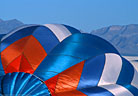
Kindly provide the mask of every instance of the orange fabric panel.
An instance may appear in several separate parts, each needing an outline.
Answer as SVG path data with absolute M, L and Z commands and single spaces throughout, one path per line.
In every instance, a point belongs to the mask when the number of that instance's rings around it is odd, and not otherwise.
M 21 65 L 22 69 L 21 67 L 22 71 L 23 71 L 23 70 L 30 73 L 34 72 L 35 70 L 42 61 L 46 56 L 47 55 L 41 44 L 39 42 L 34 36 L 30 35 L 31 36 L 28 36 L 16 41 L 9 46 L 4 50 L 1 52 L 1 56 L 2 64 L 5 71 L 6 69 L 6 67 L 9 65 L 9 63 L 11 67 L 11 65 L 13 66 L 14 64 L 12 62 L 19 56 L 24 55 L 27 60 L 27 62 L 25 59 L 21 60 L 16 60 L 16 63 L 20 64 L 21 62 L 22 67 Z M 14 70 L 15 72 L 15 69 L 11 68 L 13 69 L 9 69 L 9 68 L 8 66 L 7 71 L 8 69 L 10 73 L 11 72 L 10 70 Z M 26 63 L 28 65 L 26 65 L 22 63 Z M 12 63 L 13 64 L 11 64 L 10 63 Z M 23 69 L 24 68 L 26 69 Z
M 52 96 L 56 96 L 54 92 L 55 92 L 56 85 L 57 83 L 58 75 L 55 76 L 51 78 L 46 81 L 45 82 L 45 83 L 47 86 L 49 90 L 52 95 Z
M 36 69 L 38 66 L 46 56 L 47 55 L 43 47 L 42 46 L 35 37 L 31 35 L 26 45 L 24 50 L 24 54 L 28 61 L 31 65 L 34 70 L 36 70 Z
M 83 93 L 77 90 L 73 90 L 75 91 L 71 91 L 58 93 L 54 96 L 88 96 Z M 53 96 L 53 95 L 52 94 L 52 96 Z
M 7 66 L 5 70 L 4 70 L 7 75 L 7 73 L 18 72 L 19 70 L 21 58 L 21 56 L 19 56 L 14 60 L 12 61 L 14 62 L 12 62 Z
M 20 70 L 19 68 L 20 72 L 24 72 L 32 74 L 34 71 L 32 67 L 27 60 L 23 54 L 22 57 L 20 66 Z
M 83 61 L 79 63 L 66 70 L 59 74 L 59 75 L 56 88 L 55 91 L 55 93 L 59 93 L 66 92 L 69 94 L 69 93 L 72 94 L 72 89 L 73 90 L 75 90 L 73 92 L 78 92 L 76 89 L 78 85 L 80 79 L 84 64 L 84 61 Z M 82 95 L 84 94 L 82 93 L 81 93 Z M 72 96 L 74 95 L 69 95 Z M 67 96 L 69 96 L 68 94 Z
M 11 63 L 14 59 L 21 55 L 21 54 L 23 50 L 24 46 L 26 43 L 29 37 L 28 35 L 27 37 L 25 37 L 15 42 L 9 46 L 4 50 L 1 52 L 1 56 L 2 64 L 4 68 L 5 70 L 7 66 L 7 65 Z

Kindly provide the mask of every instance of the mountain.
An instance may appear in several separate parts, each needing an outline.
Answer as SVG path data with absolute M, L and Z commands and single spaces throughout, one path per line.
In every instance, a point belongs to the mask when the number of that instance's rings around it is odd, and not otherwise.
M 15 28 L 23 25 L 23 23 L 16 19 L 9 20 L 3 21 L 5 20 L 0 19 L 0 34 L 5 34 L 9 32 Z
M 129 24 L 131 25 L 126 25 L 122 26 L 116 25 L 111 26 L 102 28 L 100 29 L 94 30 L 90 33 L 98 36 L 99 36 L 105 39 L 114 45 L 119 51 L 122 55 L 134 55 L 138 56 L 138 24 Z
M 106 27 L 99 29 L 91 31 L 91 34 L 93 34 L 101 37 L 105 39 L 115 46 L 120 52 L 123 55 L 134 55 L 138 56 L 138 24 L 131 24 L 129 25 L 125 25 L 121 26 L 119 25 L 115 25 L 107 27 Z M 0 19 L 0 34 L 5 34 L 18 27 L 24 25 L 22 22 L 16 19 L 9 20 L 3 21 L 5 20 Z

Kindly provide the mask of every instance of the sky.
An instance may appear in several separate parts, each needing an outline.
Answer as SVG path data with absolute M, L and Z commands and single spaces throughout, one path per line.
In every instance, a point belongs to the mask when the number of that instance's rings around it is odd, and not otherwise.
M 138 24 L 138 0 L 0 0 L 0 18 L 4 20 L 17 19 L 21 21 L 26 24 L 44 24 L 53 23 L 64 24 L 72 26 L 85 32 L 89 32 L 96 29 L 112 25 L 121 25 L 134 24 Z

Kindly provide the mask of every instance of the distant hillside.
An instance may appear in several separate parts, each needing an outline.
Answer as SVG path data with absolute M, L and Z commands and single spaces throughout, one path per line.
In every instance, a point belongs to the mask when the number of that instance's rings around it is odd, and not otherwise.
M 138 57 L 138 24 L 133 24 L 129 25 L 126 25 L 122 26 L 116 25 L 102 28 L 97 30 L 94 30 L 90 33 L 93 34 L 97 35 L 105 39 L 110 42 L 119 50 L 122 55 L 137 55 Z
M 23 23 L 15 19 L 11 20 L 3 21 L 5 20 L 0 19 L 0 34 L 5 34 L 17 27 L 18 27 L 23 25 Z
M 138 24 L 133 24 L 129 25 L 126 25 L 122 26 L 116 25 L 111 26 L 102 28 L 100 29 L 94 30 L 90 33 L 96 35 L 97 35 L 105 39 L 110 42 L 119 50 L 122 55 L 137 55 L 138 57 Z M 0 34 L 5 34 L 9 32 L 15 28 L 20 26 L 24 25 L 23 23 L 18 20 L 14 19 L 13 20 L 9 20 L 3 21 L 5 20 L 0 19 Z

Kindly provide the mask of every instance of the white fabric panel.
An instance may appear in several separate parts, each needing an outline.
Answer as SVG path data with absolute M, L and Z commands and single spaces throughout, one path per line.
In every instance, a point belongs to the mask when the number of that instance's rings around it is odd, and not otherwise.
M 14 30 L 3 37 L 2 37 L 1 41 L 2 41 L 13 34 L 19 30 L 21 30 L 21 29 L 33 26 L 37 26 L 35 25 L 26 25 L 22 26 Z
M 120 56 L 116 54 L 110 53 L 106 53 L 108 54 L 105 54 L 106 59 L 105 57 L 105 63 L 104 68 L 102 74 L 102 75 L 98 84 L 98 86 L 103 85 L 112 84 L 116 83 L 117 80 L 121 70 L 122 66 L 122 60 Z
M 99 86 L 107 90 L 113 94 L 113 95 L 118 96 L 134 96 L 131 92 L 124 87 L 116 84 L 112 84 L 108 85 L 105 85 Z
M 45 26 L 49 28 L 56 36 L 60 42 L 66 38 L 67 37 L 71 35 L 71 33 L 65 26 L 58 24 L 45 24 Z
M 138 88 L 138 73 L 136 69 L 134 71 L 134 76 L 132 81 L 131 84 L 132 85 L 137 88 Z

